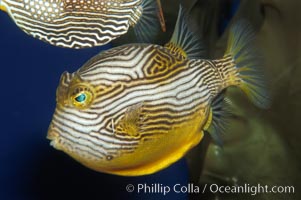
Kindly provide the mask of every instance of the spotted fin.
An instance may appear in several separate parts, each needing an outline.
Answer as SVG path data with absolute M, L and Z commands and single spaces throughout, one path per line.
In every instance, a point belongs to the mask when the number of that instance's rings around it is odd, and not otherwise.
M 126 135 L 133 137 L 135 137 L 139 136 L 140 132 L 140 128 L 144 118 L 143 111 L 143 109 L 144 103 L 139 103 L 129 107 L 125 112 L 124 115 L 118 123 L 116 127 L 116 129 L 119 134 Z
M 171 39 L 165 46 L 167 48 L 177 54 L 177 53 L 181 55 L 185 58 L 193 59 L 196 58 L 203 58 L 206 52 L 204 47 L 204 43 L 201 40 L 198 34 L 193 30 L 192 29 L 192 25 L 190 21 L 189 23 L 189 16 L 182 6 L 180 6 L 178 17 L 174 32 Z
M 208 131 L 211 136 L 213 140 L 217 145 L 221 146 L 223 145 L 222 136 L 225 133 L 227 125 L 227 121 L 230 116 L 231 113 L 230 109 L 231 103 L 229 99 L 225 98 L 225 92 L 223 92 L 215 98 L 212 103 L 208 121 L 207 122 L 204 128 L 204 130 Z
M 224 57 L 231 56 L 232 60 L 232 70 L 226 70 L 230 72 L 227 79 L 230 85 L 238 86 L 248 97 L 255 105 L 261 108 L 268 108 L 270 104 L 270 99 L 268 94 L 268 90 L 264 79 L 262 67 L 263 65 L 263 57 L 259 54 L 259 50 L 254 47 L 254 42 L 255 36 L 254 32 L 248 22 L 241 20 L 234 24 L 231 28 L 229 33 L 228 46 Z
M 142 9 L 142 13 L 140 18 L 137 23 L 134 27 L 134 31 L 136 35 L 138 42 L 145 43 L 152 43 L 158 34 L 160 29 L 160 24 L 163 23 L 160 17 L 161 16 L 163 16 L 162 12 L 160 15 L 160 10 L 159 5 L 158 5 L 156 0 L 143 0 L 141 5 Z

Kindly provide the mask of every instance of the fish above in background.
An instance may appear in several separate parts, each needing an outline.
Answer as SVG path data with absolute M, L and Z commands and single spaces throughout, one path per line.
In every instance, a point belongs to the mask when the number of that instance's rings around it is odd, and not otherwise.
M 74 48 L 85 48 L 107 44 L 109 42 L 128 32 L 129 27 L 133 27 L 137 37 L 138 41 L 149 42 L 154 39 L 160 28 L 160 23 L 164 31 L 165 26 L 161 7 L 160 0 L 69 0 L 0 0 L 0 9 L 8 13 L 17 25 L 25 32 L 30 35 L 43 41 L 59 47 Z
M 224 94 L 225 89 L 232 86 L 242 89 L 253 103 L 262 108 L 267 107 L 269 100 L 266 95 L 266 91 L 260 70 L 256 69 L 261 63 L 252 47 L 253 39 L 253 33 L 249 26 L 242 22 L 235 24 L 230 31 L 228 47 L 223 58 L 214 60 L 200 59 L 203 49 L 197 36 L 191 32 L 187 23 L 188 17 L 181 8 L 171 41 L 164 46 L 149 44 L 128 44 L 102 52 L 91 59 L 74 73 L 63 72 L 56 94 L 57 105 L 48 132 L 47 138 L 51 140 L 51 145 L 57 149 L 63 151 L 87 167 L 100 172 L 128 176 L 151 174 L 167 167 L 181 158 L 192 148 L 202 140 L 205 131 L 211 130 L 210 134 L 218 143 L 220 132 L 223 128 L 227 105 Z

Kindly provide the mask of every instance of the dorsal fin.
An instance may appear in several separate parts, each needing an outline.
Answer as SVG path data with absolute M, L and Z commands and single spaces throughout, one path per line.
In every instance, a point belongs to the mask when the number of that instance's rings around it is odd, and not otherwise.
M 174 32 L 171 39 L 165 46 L 165 47 L 169 49 L 173 52 L 177 54 L 179 54 L 185 58 L 191 58 L 189 59 L 198 58 L 202 58 L 205 53 L 205 49 L 201 40 L 195 32 L 190 29 L 192 28 L 189 23 L 189 18 L 187 13 L 181 5 L 180 7 L 178 17 Z
M 211 108 L 209 119 L 204 129 L 208 131 L 210 134 L 213 140 L 217 145 L 221 146 L 223 145 L 222 136 L 225 133 L 229 116 L 231 115 L 230 106 L 231 106 L 231 102 L 229 99 L 225 98 L 225 92 L 223 92 L 215 98 L 212 103 Z

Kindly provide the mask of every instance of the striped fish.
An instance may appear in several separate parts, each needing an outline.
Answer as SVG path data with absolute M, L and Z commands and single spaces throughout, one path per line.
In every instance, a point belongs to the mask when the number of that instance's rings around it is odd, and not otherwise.
M 139 41 L 148 42 L 153 39 L 160 28 L 160 22 L 163 28 L 164 22 L 161 8 L 157 6 L 157 1 L 160 6 L 160 0 L 4 0 L 0 0 L 0 9 L 6 11 L 17 25 L 19 27 L 28 34 L 43 41 L 59 47 L 74 48 L 78 49 L 102 45 L 106 44 L 112 40 L 128 32 L 129 27 L 136 27 L 134 29 Z
M 264 84 L 256 67 L 260 64 L 260 60 L 256 57 L 252 48 L 253 33 L 248 25 L 242 22 L 233 26 L 230 32 L 228 48 L 225 54 L 221 59 L 211 60 L 200 58 L 203 48 L 195 34 L 190 31 L 187 23 L 187 16 L 181 8 L 174 34 L 170 42 L 164 46 L 148 44 L 132 44 L 120 46 L 101 53 L 90 59 L 87 63 L 74 73 L 63 72 L 57 91 L 57 105 L 49 129 L 47 138 L 51 140 L 51 145 L 57 149 L 63 151 L 84 165 L 96 171 L 127 176 L 134 176 L 150 174 L 167 167 L 184 156 L 186 152 L 199 143 L 203 139 L 204 131 L 211 130 L 212 137 L 218 141 L 219 131 L 223 129 L 223 125 L 227 104 L 223 92 L 227 87 L 234 86 L 241 88 L 253 103 L 262 108 L 267 107 L 269 100 L 266 95 Z

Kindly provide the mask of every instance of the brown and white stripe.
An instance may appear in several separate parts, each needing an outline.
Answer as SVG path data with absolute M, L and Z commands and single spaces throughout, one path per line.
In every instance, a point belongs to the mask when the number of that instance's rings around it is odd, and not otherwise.
M 28 34 L 34 37 L 56 46 L 71 48 L 83 48 L 106 44 L 112 40 L 127 32 L 130 25 L 134 25 L 142 14 L 142 0 L 2 0 L 0 6 L 4 8 L 19 27 Z
M 170 127 L 176 126 L 190 120 L 199 109 L 208 107 L 219 92 L 223 89 L 223 81 L 218 65 L 224 61 L 213 61 L 198 59 L 190 60 L 173 56 L 169 49 L 155 45 L 134 44 L 121 46 L 97 55 L 89 61 L 75 73 L 63 75 L 60 87 L 65 86 L 72 83 L 72 77 L 80 77 L 81 82 L 91 84 L 96 92 L 93 102 L 87 109 L 79 110 L 69 105 L 65 106 L 57 106 L 50 129 L 55 129 L 60 135 L 61 141 L 65 143 L 65 147 L 81 153 L 94 159 L 113 158 L 122 154 L 133 152 L 141 142 L 151 139 L 155 136 L 162 135 L 170 131 Z M 127 109 L 142 103 L 143 105 L 143 113 L 147 115 L 143 120 L 143 124 L 138 135 L 134 137 L 118 132 L 117 126 L 119 121 L 123 118 Z M 64 95 L 58 92 L 58 95 Z

